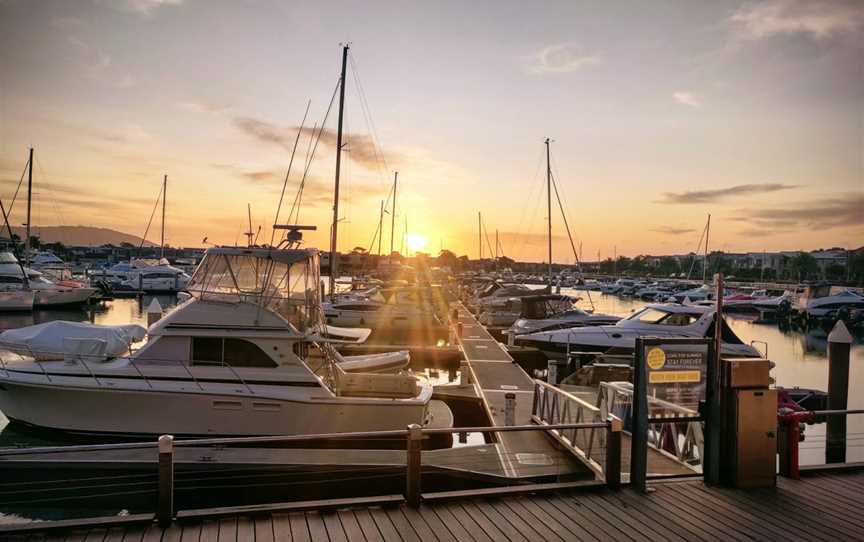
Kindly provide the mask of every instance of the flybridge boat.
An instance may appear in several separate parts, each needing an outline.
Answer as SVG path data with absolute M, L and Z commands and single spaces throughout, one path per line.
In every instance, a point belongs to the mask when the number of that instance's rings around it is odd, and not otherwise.
M 341 363 L 354 361 L 359 368 L 376 366 L 367 359 L 346 359 L 326 340 L 319 295 L 319 258 L 317 250 L 223 247 L 208 249 L 189 286 L 191 297 L 149 328 L 149 340 L 139 350 L 118 356 L 108 355 L 105 341 L 91 337 L 65 339 L 62 352 L 51 362 L 5 350 L 0 357 L 0 409 L 9 419 L 35 426 L 73 432 L 150 436 L 159 434 L 244 436 L 325 433 L 403 429 L 409 424 L 429 424 L 433 417 L 429 408 L 433 387 L 409 372 L 389 373 L 351 372 Z
M 533 346 L 545 352 L 550 358 L 563 359 L 568 352 L 633 353 L 636 337 L 713 337 L 715 328 L 715 311 L 708 307 L 671 304 L 652 304 L 613 325 L 574 328 L 534 333 L 517 336 L 515 342 L 520 345 Z M 738 357 L 761 357 L 757 350 L 741 341 L 724 320 L 722 324 L 722 355 Z
M 167 260 L 163 259 L 159 260 L 134 259 L 128 262 L 120 262 L 110 268 L 91 274 L 91 281 L 104 281 L 111 289 L 126 290 L 141 290 L 151 292 L 174 292 L 184 290 L 189 283 L 190 277 L 183 270 L 169 265 Z
M 550 294 L 530 296 L 521 298 L 522 310 L 518 320 L 504 333 L 515 336 L 552 330 L 586 326 L 607 325 L 615 324 L 621 318 L 611 315 L 590 313 L 576 307 L 571 297 L 562 295 Z

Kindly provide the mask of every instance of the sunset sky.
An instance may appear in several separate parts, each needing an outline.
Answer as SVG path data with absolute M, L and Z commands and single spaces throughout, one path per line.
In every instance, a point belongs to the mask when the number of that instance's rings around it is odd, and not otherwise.
M 340 250 L 369 245 L 396 169 L 399 173 L 396 249 L 407 218 L 409 232 L 435 254 L 440 247 L 477 257 L 477 212 L 481 210 L 491 238 L 498 228 L 506 256 L 539 262 L 545 256 L 545 137 L 551 137 L 553 169 L 566 205 L 571 229 L 587 260 L 618 255 L 683 253 L 695 249 L 708 213 L 712 213 L 712 248 L 734 252 L 864 246 L 864 2 L 856 0 L 525 2 L 316 2 L 172 0 L 0 0 L 0 196 L 8 207 L 32 146 L 36 151 L 34 225 L 99 225 L 142 236 L 165 173 L 169 177 L 167 242 L 176 246 L 244 242 L 247 202 L 267 242 L 295 137 L 309 99 L 311 106 L 288 183 L 280 223 L 286 219 L 301 177 L 313 123 L 321 123 L 339 76 L 340 42 L 352 42 L 347 86 Z M 299 223 L 318 225 L 308 243 L 326 250 L 332 202 L 336 117 L 334 104 L 309 172 Z M 574 260 L 558 210 L 553 208 L 556 262 Z M 13 225 L 25 222 L 21 194 L 13 209 Z M 389 215 L 383 245 L 389 247 Z M 147 238 L 158 241 L 158 227 Z

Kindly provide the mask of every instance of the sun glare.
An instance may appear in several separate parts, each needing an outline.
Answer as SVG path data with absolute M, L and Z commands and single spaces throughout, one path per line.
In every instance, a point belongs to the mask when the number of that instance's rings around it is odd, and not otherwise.
M 410 251 L 415 252 L 422 251 L 426 246 L 427 242 L 425 237 L 419 234 L 413 233 L 409 233 L 406 238 L 408 247 Z

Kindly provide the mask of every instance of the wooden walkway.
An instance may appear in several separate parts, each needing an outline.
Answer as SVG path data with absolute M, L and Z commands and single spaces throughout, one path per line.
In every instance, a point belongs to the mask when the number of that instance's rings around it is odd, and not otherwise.
M 514 425 L 531 425 L 534 384 L 532 379 L 474 317 L 460 301 L 450 305 L 458 310 L 458 322 L 462 324 L 463 332 L 459 344 L 472 373 L 477 392 L 483 403 L 492 426 L 505 426 L 505 394 L 515 393 L 516 401 Z M 553 441 L 538 431 L 498 433 L 497 437 L 500 445 L 499 455 L 504 472 L 510 477 L 522 477 L 548 475 L 584 477 L 592 477 L 593 473 L 567 452 L 557 449 Z
M 417 510 L 403 504 L 250 515 L 226 515 L 218 518 L 182 520 L 163 530 L 151 523 L 95 527 L 73 530 L 35 531 L 4 536 L 0 540 L 39 540 L 117 542 L 233 542 L 304 542 L 437 541 L 446 542 L 551 541 L 656 541 L 685 542 L 700 540 L 717 542 L 763 540 L 851 541 L 864 539 L 864 471 L 810 475 L 799 481 L 780 479 L 777 489 L 749 490 L 706 488 L 700 480 L 653 483 L 654 492 L 644 496 L 627 489 L 615 492 L 605 489 L 423 503 Z

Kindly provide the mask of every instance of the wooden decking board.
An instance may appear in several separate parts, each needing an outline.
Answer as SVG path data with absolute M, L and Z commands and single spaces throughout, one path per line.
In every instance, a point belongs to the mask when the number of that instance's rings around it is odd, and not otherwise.
M 304 514 L 306 519 L 310 537 L 313 542 L 318 541 L 328 540 L 327 530 L 320 512 L 314 511 L 309 511 Z
M 340 510 L 336 512 L 340 521 L 348 542 L 365 542 L 365 538 L 362 531 L 352 510 Z
M 817 501 L 823 501 L 830 506 L 823 512 L 835 516 L 842 520 L 847 520 L 858 525 L 864 531 L 864 519 L 859 516 L 861 512 L 861 496 L 864 491 L 856 493 L 848 493 L 846 488 L 838 488 L 834 490 L 808 483 L 805 488 L 802 484 L 791 483 L 784 486 L 784 490 L 794 493 L 805 499 L 811 499 Z
M 382 542 L 383 538 L 368 509 L 361 509 L 356 511 L 355 512 L 355 516 L 367 542 Z
M 582 515 L 571 510 L 569 515 L 565 514 L 562 517 L 561 508 L 551 503 L 552 496 L 550 496 L 549 506 L 542 506 L 542 510 L 555 518 L 554 524 L 550 524 L 549 520 L 544 521 L 543 514 L 537 514 L 534 504 L 525 506 L 538 520 L 550 526 L 550 529 L 560 536 L 562 531 L 555 526 L 560 525 L 562 529 L 571 531 L 572 538 L 584 542 L 592 542 L 608 538 L 602 531 L 592 532 L 594 526 L 590 521 L 586 524 Z M 574 518 L 572 523 L 577 526 L 575 527 L 571 524 L 570 517 Z
M 555 541 L 560 540 L 565 541 L 568 539 L 562 537 L 558 529 L 554 526 L 537 520 L 537 519 L 524 504 L 522 500 L 526 498 L 502 498 L 501 503 L 510 509 L 512 514 L 518 517 L 537 531 L 545 540 Z
M 406 508 L 406 516 L 411 520 L 414 514 L 422 518 L 432 531 L 439 542 L 457 542 L 457 540 L 449 529 L 432 510 L 425 506 L 417 510 Z
M 327 539 L 334 542 L 347 542 L 347 537 L 341 522 L 336 512 L 331 510 L 322 511 L 321 514 L 326 531 Z
M 662 503 L 655 501 L 648 496 L 643 495 L 639 495 L 629 490 L 624 490 L 619 493 L 620 498 L 627 501 L 632 507 L 640 507 L 646 510 L 650 510 L 655 517 L 662 518 L 671 523 L 679 529 L 687 532 L 686 538 L 689 540 L 709 540 L 725 542 L 725 540 L 717 536 L 713 536 L 709 530 L 707 531 L 697 523 L 692 522 L 690 518 L 686 515 L 682 515 L 675 510 L 671 510 L 663 506 Z
M 535 496 L 531 500 L 531 509 L 534 514 L 541 517 L 536 511 L 541 511 L 557 523 L 567 532 L 585 534 L 589 538 L 598 538 L 602 540 L 631 541 L 632 538 L 614 528 L 603 517 L 593 517 L 582 510 L 570 507 L 561 503 L 555 503 L 559 499 L 554 495 L 550 495 L 548 499 L 543 499 Z
M 161 542 L 181 542 L 183 530 L 182 526 L 177 523 L 174 523 L 164 530 Z
M 653 542 L 653 540 L 646 536 L 642 531 L 644 525 L 638 526 L 631 523 L 628 516 L 624 515 L 614 515 L 610 514 L 604 509 L 600 503 L 601 499 L 585 499 L 581 501 L 570 500 L 569 502 L 559 496 L 551 500 L 551 504 L 566 514 L 570 510 L 577 510 L 581 511 L 577 505 L 584 507 L 584 514 L 590 517 L 601 518 L 622 533 L 628 536 L 636 542 Z
M 612 514 L 620 512 L 623 519 L 628 520 L 635 524 L 634 528 L 648 530 L 652 533 L 650 537 L 653 540 L 663 540 L 667 542 L 688 542 L 686 538 L 679 533 L 670 529 L 662 522 L 658 522 L 656 518 L 646 514 L 639 508 L 631 506 L 627 503 L 617 498 L 615 494 L 602 494 L 595 502 L 608 514 Z M 561 496 L 565 500 L 577 501 L 570 496 Z
M 686 514 L 690 514 L 695 517 L 704 516 L 706 512 L 710 512 L 711 519 L 719 526 L 722 525 L 724 532 L 729 539 L 743 542 L 747 542 L 752 539 L 752 534 L 760 531 L 754 530 L 748 531 L 741 526 L 744 518 L 740 516 L 736 518 L 730 518 L 723 514 L 722 507 L 718 506 L 707 507 L 705 500 L 680 499 L 676 499 L 677 495 L 669 496 L 665 491 L 659 490 L 649 497 L 665 502 L 667 506 L 674 506 Z
M 311 542 L 310 532 L 307 525 L 305 512 L 291 512 L 289 515 L 290 529 L 292 540 L 294 542 Z
M 479 509 L 474 501 L 465 501 L 454 503 L 454 506 L 460 506 L 463 510 L 483 531 L 489 538 L 495 541 L 502 540 L 506 538 L 503 532 L 499 529 L 497 525 L 493 522 Z
M 412 528 L 422 542 L 439 540 L 436 534 L 426 522 L 424 518 L 414 509 L 409 507 L 399 507 L 392 510 L 398 511 Z
M 461 542 L 471 540 L 473 539 L 466 529 L 458 522 L 449 509 L 442 503 L 435 503 L 424 507 L 432 510 L 443 524 L 448 526 L 450 531 L 456 539 Z
M 548 536 L 528 523 L 521 517 L 517 514 L 513 513 L 512 509 L 498 498 L 488 500 L 490 506 L 501 515 L 519 532 L 530 541 L 538 540 L 542 540 L 546 542 L 555 542 L 559 540 L 558 536 L 550 531 Z
M 385 541 L 397 540 L 401 540 L 401 538 L 384 510 L 380 507 L 374 507 L 369 511 L 382 536 Z
M 472 539 L 478 542 L 493 542 L 493 540 L 464 510 L 457 502 L 446 502 L 441 505 L 447 507 L 453 516 L 469 533 Z
M 471 502 L 464 502 L 463 506 L 469 514 L 482 515 L 485 521 L 491 522 L 501 534 L 500 540 L 508 540 L 516 542 L 530 542 L 515 527 L 508 522 L 506 518 L 493 508 L 489 502 L 485 500 L 474 500 Z
M 262 542 L 274 542 L 274 538 L 273 517 L 268 515 L 258 515 L 253 518 L 254 540 Z
M 292 542 L 289 514 L 285 513 L 274 513 L 272 516 L 272 523 L 274 542 Z
M 384 511 L 396 531 L 400 536 L 404 542 L 419 542 L 422 540 L 412 525 L 407 520 L 402 512 L 399 508 L 391 507 L 384 509 Z

